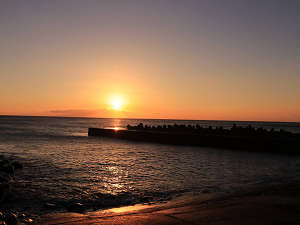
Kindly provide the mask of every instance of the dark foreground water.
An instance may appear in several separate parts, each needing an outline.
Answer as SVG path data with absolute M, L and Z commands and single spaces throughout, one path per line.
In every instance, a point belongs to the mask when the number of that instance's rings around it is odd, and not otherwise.
M 210 192 L 227 192 L 242 186 L 270 183 L 280 183 L 295 179 L 300 176 L 300 157 L 261 153 L 253 153 L 201 147 L 175 146 L 134 142 L 108 139 L 87 137 L 87 127 L 124 127 L 128 124 L 135 125 L 141 122 L 148 125 L 169 124 L 198 124 L 204 126 L 216 126 L 231 127 L 233 123 L 240 125 L 280 129 L 300 133 L 300 123 L 235 122 L 225 121 L 189 121 L 155 120 L 101 119 L 79 118 L 27 117 L 12 117 L 0 116 L 0 154 L 16 158 L 23 163 L 24 169 L 17 173 L 13 199 L 14 206 L 18 211 L 41 213 L 52 211 L 55 204 L 55 210 L 66 211 L 74 203 L 82 203 L 85 208 L 90 210 L 137 203 L 163 201 L 182 194 L 198 194 Z

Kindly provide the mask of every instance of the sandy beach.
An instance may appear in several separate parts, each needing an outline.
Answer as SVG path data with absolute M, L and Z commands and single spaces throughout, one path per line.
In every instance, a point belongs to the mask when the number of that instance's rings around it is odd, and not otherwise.
M 279 225 L 300 224 L 300 182 L 296 182 L 278 185 L 272 185 L 256 188 L 238 190 L 231 194 L 204 194 L 203 196 L 179 198 L 166 203 L 147 205 L 138 205 L 86 213 L 86 214 L 71 213 L 51 214 L 46 215 L 37 220 L 36 224 L 50 225 L 85 224 L 120 224 L 124 225 L 131 224 L 139 224 L 144 225 L 149 224 L 198 224 L 203 225 L 212 224 L 216 225 L 241 224 L 248 225 L 252 224 L 259 225 Z

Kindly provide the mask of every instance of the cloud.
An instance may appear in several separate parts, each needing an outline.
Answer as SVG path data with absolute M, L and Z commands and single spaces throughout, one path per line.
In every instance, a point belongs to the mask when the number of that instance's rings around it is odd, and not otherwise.
M 128 112 L 123 111 L 119 111 L 117 112 L 105 109 L 54 109 L 56 110 L 51 110 L 46 113 L 48 115 L 53 116 L 57 116 L 76 117 L 93 117 L 104 118 L 119 117 L 121 118 L 128 117 Z
M 61 116 L 68 116 L 81 117 L 96 116 L 101 117 L 102 115 L 106 117 L 109 112 L 107 110 L 103 109 L 91 109 L 93 110 L 85 109 L 64 109 L 62 110 L 58 109 L 56 110 L 51 110 L 48 112 L 52 115 Z

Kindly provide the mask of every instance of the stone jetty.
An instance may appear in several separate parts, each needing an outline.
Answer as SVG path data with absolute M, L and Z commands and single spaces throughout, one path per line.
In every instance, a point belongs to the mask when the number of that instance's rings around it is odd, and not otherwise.
M 146 126 L 140 124 L 136 126 L 127 125 L 127 129 L 113 129 L 93 128 L 89 128 L 88 133 L 89 136 L 104 137 L 135 141 L 159 143 L 164 144 L 197 146 L 244 150 L 253 151 L 270 152 L 287 153 L 291 154 L 300 153 L 300 134 L 296 133 L 293 133 L 282 130 L 275 131 L 274 129 L 267 130 L 263 128 L 256 128 L 249 126 L 245 127 L 241 127 L 234 125 L 229 129 L 225 129 L 222 127 L 202 127 L 198 125 L 192 126 L 180 125 Z

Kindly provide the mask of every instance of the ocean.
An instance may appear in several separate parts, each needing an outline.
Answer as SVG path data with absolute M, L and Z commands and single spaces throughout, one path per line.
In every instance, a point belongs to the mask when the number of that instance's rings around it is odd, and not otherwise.
M 263 127 L 267 129 L 284 130 L 300 133 L 300 123 L 268 122 L 209 121 L 129 119 L 64 118 L 60 117 L 42 117 L 0 116 L 0 154 L 17 160 L 23 164 L 23 170 L 16 172 L 16 182 L 13 192 L 13 207 L 20 212 L 43 214 L 54 210 L 59 212 L 68 211 L 69 205 L 75 203 L 81 203 L 86 210 L 94 210 L 139 203 L 152 203 L 166 201 L 177 196 L 188 195 L 200 195 L 204 193 L 230 192 L 239 188 L 274 183 L 283 183 L 300 178 L 300 157 L 276 154 L 239 151 L 203 147 L 177 146 L 109 139 L 110 138 L 87 137 L 88 127 L 124 127 L 141 123 L 145 125 L 184 124 L 230 128 L 234 123 L 241 126 Z

